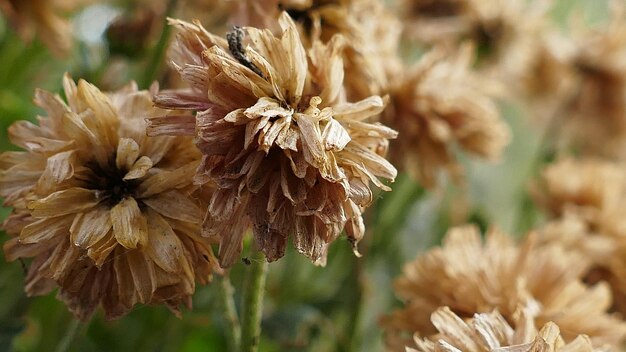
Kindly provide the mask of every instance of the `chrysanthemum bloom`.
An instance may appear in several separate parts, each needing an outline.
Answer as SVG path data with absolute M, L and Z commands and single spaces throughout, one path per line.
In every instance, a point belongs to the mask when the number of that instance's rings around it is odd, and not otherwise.
M 509 323 L 497 310 L 490 313 L 476 313 L 472 318 L 465 321 L 447 307 L 440 307 L 431 316 L 431 321 L 439 333 L 431 338 L 420 339 L 417 335 L 415 339 L 416 349 L 408 347 L 406 352 L 433 352 L 437 351 L 452 352 L 487 352 L 506 351 L 529 352 L 582 352 L 605 351 L 605 349 L 594 349 L 590 340 L 586 335 L 580 335 L 571 342 L 566 344 L 561 336 L 559 327 L 551 322 L 547 323 L 538 331 L 532 316 L 528 312 L 521 310 L 514 319 L 513 324 Z
M 286 11 L 295 21 L 301 34 L 305 48 L 309 48 L 313 42 L 319 40 L 326 44 L 336 34 L 344 35 L 347 44 L 344 52 L 345 78 L 344 83 L 349 100 L 361 100 L 373 95 L 383 95 L 387 91 L 390 76 L 401 68 L 398 53 L 398 47 L 402 27 L 399 21 L 386 7 L 384 1 L 377 0 L 248 0 L 241 2 L 240 8 L 233 20 L 236 24 L 261 27 L 270 27 L 275 24 L 282 11 Z
M 444 170 L 450 172 L 456 178 L 460 177 L 461 169 L 451 149 L 457 144 L 464 152 L 490 160 L 497 160 L 510 138 L 509 128 L 501 118 L 497 106 L 489 94 L 497 89 L 492 83 L 469 70 L 473 57 L 473 52 L 469 46 L 464 46 L 462 50 L 451 55 L 444 50 L 437 49 L 427 54 L 414 66 L 397 77 L 397 82 L 391 89 L 391 108 L 384 113 L 383 121 L 402 133 L 393 147 L 392 154 L 405 168 L 428 187 L 433 186 L 438 171 Z
M 252 224 L 254 237 L 269 261 L 282 257 L 290 235 L 297 250 L 319 264 L 325 264 L 328 245 L 344 231 L 355 247 L 365 231 L 360 211 L 372 201 L 370 182 L 383 189 L 389 190 L 378 178 L 393 180 L 397 171 L 381 156 L 387 148 L 388 139 L 396 136 L 395 132 L 379 124 L 365 122 L 368 118 L 380 113 L 384 107 L 383 100 L 376 95 L 355 103 L 344 103 L 342 90 L 343 68 L 341 55 L 342 37 L 336 36 L 326 45 L 316 41 L 308 52 L 303 47 L 295 24 L 285 12 L 280 16 L 281 36 L 276 38 L 269 30 L 235 28 L 228 36 L 228 41 L 207 32 L 199 25 L 173 20 L 180 32 L 171 57 L 184 80 L 191 85 L 191 89 L 163 92 L 154 100 L 160 107 L 198 110 L 195 121 L 184 118 L 156 118 L 152 120 L 151 134 L 195 134 L 197 146 L 203 154 L 203 161 L 198 171 L 197 182 L 213 182 L 219 188 L 212 197 L 204 226 L 204 234 L 220 239 L 220 263 L 227 267 L 238 260 L 245 230 Z M 247 32 L 251 44 L 244 49 L 242 41 Z
M 72 44 L 71 24 L 61 16 L 63 12 L 70 11 L 89 0 L 0 0 L 0 9 L 8 19 L 10 24 L 14 27 L 23 39 L 29 41 L 33 39 L 36 34 L 51 51 L 56 55 L 61 56 L 65 55 L 70 51 Z
M 180 305 L 190 305 L 196 282 L 206 283 L 219 267 L 207 240 L 199 236 L 203 213 L 201 203 L 207 201 L 209 192 L 191 185 L 200 157 L 191 140 L 180 137 L 146 138 L 144 117 L 168 112 L 152 107 L 153 91 L 138 91 L 134 83 L 108 96 L 81 79 L 77 85 L 66 75 L 63 83 L 67 104 L 58 96 L 40 90 L 35 93 L 35 103 L 46 111 L 47 116 L 39 118 L 39 126 L 22 120 L 10 126 L 9 134 L 13 143 L 26 150 L 19 152 L 6 152 L 0 155 L 0 195 L 14 210 L 2 226 L 13 238 L 4 244 L 6 259 L 32 258 L 26 281 L 26 292 L 30 295 L 45 294 L 58 287 L 58 295 L 78 318 L 86 320 L 100 304 L 107 318 L 115 318 L 125 314 L 136 304 L 164 304 L 177 313 Z
M 611 304 L 611 294 L 608 285 L 600 283 L 592 287 L 587 286 L 580 280 L 588 268 L 588 261 L 578 253 L 569 253 L 557 245 L 538 245 L 532 233 L 519 247 L 511 237 L 492 229 L 488 234 L 484 243 L 476 227 L 467 226 L 453 229 L 449 232 L 442 247 L 430 250 L 405 266 L 404 273 L 395 283 L 395 292 L 405 303 L 404 307 L 394 312 L 383 320 L 389 345 L 398 349 L 410 343 L 409 337 L 414 333 L 427 337 L 437 332 L 429 318 L 438 307 L 447 306 L 461 318 L 469 318 L 478 313 L 487 313 L 497 309 L 508 322 L 515 321 L 515 313 L 520 309 L 527 309 L 533 316 L 536 326 L 541 326 L 551 321 L 559 326 L 566 342 L 572 341 L 579 335 L 588 335 L 595 346 L 618 345 L 626 336 L 626 323 L 606 313 Z
M 572 61 L 577 73 L 578 79 L 577 90 L 572 97 L 568 100 L 564 115 L 565 136 L 585 155 L 624 159 L 626 154 L 626 7 L 622 1 L 612 1 L 612 20 L 606 28 L 587 31 L 574 37 L 577 48 Z
M 531 33 L 527 31 L 538 23 L 544 16 L 547 9 L 547 1 L 505 0 L 403 0 L 400 4 L 399 12 L 407 26 L 405 30 L 408 36 L 429 44 L 445 43 L 456 44 L 466 40 L 470 40 L 487 54 L 488 61 L 496 61 L 512 47 L 516 45 L 517 40 Z
M 533 194 L 536 201 L 549 214 L 550 222 L 541 229 L 541 241 L 559 243 L 570 251 L 579 252 L 591 261 L 592 265 L 586 276 L 588 281 L 606 280 L 610 283 L 613 291 L 615 308 L 621 312 L 626 314 L 626 260 L 624 254 L 626 247 L 626 220 L 623 215 L 623 211 L 626 206 L 626 170 L 622 164 L 590 159 L 575 160 L 565 159 L 547 167 L 542 173 L 542 178 L 533 186 Z

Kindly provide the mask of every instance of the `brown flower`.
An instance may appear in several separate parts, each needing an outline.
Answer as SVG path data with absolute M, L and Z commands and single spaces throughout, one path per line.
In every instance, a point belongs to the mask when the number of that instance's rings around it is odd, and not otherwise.
M 580 335 L 570 343 L 566 344 L 561 336 L 559 327 L 552 322 L 546 323 L 538 332 L 531 314 L 523 309 L 517 313 L 511 326 L 497 310 L 490 313 L 478 313 L 466 321 L 446 307 L 440 307 L 431 316 L 431 322 L 438 329 L 438 334 L 431 338 L 420 339 L 417 335 L 414 339 L 418 349 L 407 348 L 407 352 L 433 352 L 438 351 L 455 352 L 459 351 L 478 352 L 512 351 L 525 352 L 555 352 L 559 351 L 576 352 L 582 352 L 605 351 L 605 349 L 594 349 L 590 340 L 586 335 Z
M 562 117 L 568 120 L 564 124 L 566 135 L 575 146 L 585 155 L 622 159 L 626 158 L 626 64 L 626 6 L 620 1 L 612 1 L 612 20 L 606 28 L 584 31 L 575 36 L 576 50 L 571 61 L 577 73 L 577 88 L 565 103 L 567 107 Z
M 394 157 L 411 173 L 429 187 L 434 184 L 437 172 L 444 169 L 457 178 L 461 172 L 460 166 L 456 161 L 452 152 L 453 145 L 457 145 L 465 152 L 491 160 L 498 159 L 505 145 L 509 142 L 510 136 L 508 126 L 501 120 L 499 112 L 489 93 L 497 89 L 488 81 L 469 70 L 473 56 L 471 47 L 465 46 L 451 57 L 444 49 L 436 49 L 426 55 L 408 71 L 397 77 L 397 84 L 391 89 L 392 107 L 385 112 L 383 120 L 395 129 L 402 132 L 392 151 Z
M 78 318 L 87 319 L 97 306 L 101 305 L 107 318 L 115 318 L 125 314 L 136 304 L 164 304 L 177 313 L 181 303 L 190 306 L 196 280 L 205 284 L 218 267 L 209 243 L 199 235 L 203 212 L 200 203 L 202 198 L 208 199 L 208 192 L 191 185 L 193 174 L 199 163 L 199 156 L 190 139 L 179 137 L 146 138 L 144 117 L 168 112 L 152 107 L 152 97 L 155 91 L 138 91 L 134 83 L 114 93 L 106 95 L 85 81 L 74 82 L 66 76 L 63 82 L 67 105 L 60 97 L 39 89 L 35 95 L 35 103 L 47 112 L 47 117 L 39 117 L 39 126 L 25 121 L 15 122 L 8 131 L 12 142 L 26 150 L 0 154 L 0 195 L 14 210 L 3 225 L 3 229 L 14 237 L 3 246 L 7 259 L 33 258 L 26 280 L 26 292 L 30 295 L 46 294 L 58 286 L 58 295 Z
M 62 17 L 61 13 L 65 11 L 69 11 L 86 2 L 88 0 L 0 0 L 0 9 L 7 17 L 10 23 L 18 32 L 25 41 L 31 41 L 36 34 L 43 42 L 55 55 L 62 56 L 66 55 L 71 50 L 72 40 L 71 26 L 69 22 Z
M 337 35 L 326 45 L 316 41 L 307 52 L 303 47 L 295 24 L 287 14 L 280 16 L 281 35 L 277 38 L 267 29 L 237 28 L 224 39 L 211 34 L 198 24 L 174 21 L 180 32 L 171 56 L 183 79 L 190 84 L 191 89 L 163 92 L 154 100 L 160 107 L 197 110 L 196 121 L 174 118 L 154 118 L 149 131 L 154 134 L 195 134 L 197 146 L 204 156 L 196 178 L 199 183 L 212 182 L 219 188 L 212 197 L 204 226 L 204 233 L 220 240 L 220 259 L 223 266 L 229 266 L 238 260 L 245 230 L 252 224 L 255 240 L 270 261 L 282 257 L 290 235 L 297 250 L 319 264 L 325 264 L 328 245 L 344 230 L 355 247 L 363 235 L 364 229 L 361 212 L 372 200 L 370 181 L 382 189 L 390 189 L 377 178 L 394 179 L 397 171 L 380 154 L 385 152 L 389 138 L 394 138 L 397 133 L 379 124 L 364 122 L 370 117 L 380 113 L 384 107 L 383 100 L 376 95 L 355 103 L 345 103 L 342 86 L 343 70 L 341 54 L 343 39 Z M 250 37 L 250 44 L 244 48 L 244 33 Z
M 455 45 L 468 40 L 481 49 L 486 55 L 486 64 L 496 64 L 504 57 L 508 56 L 508 51 L 517 46 L 519 40 L 525 40 L 532 37 L 532 29 L 544 20 L 545 14 L 548 9 L 547 2 L 543 1 L 509 0 L 403 0 L 400 4 L 400 15 L 407 24 L 406 31 L 408 36 L 428 44 L 440 44 L 444 43 Z
M 550 222 L 541 229 L 541 240 L 550 243 L 557 243 L 565 247 L 570 251 L 577 252 L 586 257 L 592 264 L 586 275 L 587 281 L 594 282 L 601 279 L 609 282 L 613 291 L 614 301 L 614 308 L 622 313 L 626 313 L 626 260 L 624 254 L 626 250 L 626 220 L 623 216 L 623 210 L 626 205 L 626 170 L 621 164 L 592 159 L 564 159 L 549 166 L 543 171 L 541 179 L 533 186 L 533 195 L 537 202 L 551 217 Z
M 396 294 L 405 302 L 405 306 L 384 319 L 383 324 L 387 331 L 387 341 L 391 347 L 399 348 L 411 342 L 407 338 L 414 332 L 427 337 L 437 332 L 428 318 L 439 306 L 447 306 L 461 318 L 469 318 L 476 313 L 486 313 L 497 309 L 508 322 L 515 321 L 515 313 L 521 308 L 529 311 L 538 327 L 551 321 L 560 327 L 565 341 L 570 342 L 580 335 L 588 335 L 595 346 L 610 345 L 617 346 L 626 336 L 626 323 L 606 313 L 612 301 L 610 291 L 604 282 L 590 288 L 581 282 L 581 278 L 588 268 L 588 261 L 577 253 L 568 253 L 559 245 L 538 246 L 532 234 L 520 246 L 516 245 L 511 237 L 494 230 L 488 231 L 484 244 L 477 229 L 467 226 L 450 230 L 442 247 L 431 250 L 405 266 L 404 273 L 395 283 Z
M 296 21 L 304 45 L 307 49 L 317 40 L 327 43 L 334 35 L 341 34 L 346 40 L 347 45 L 344 52 L 345 78 L 344 83 L 349 100 L 361 100 L 373 95 L 381 95 L 387 92 L 391 75 L 400 69 L 400 61 L 398 55 L 398 48 L 401 30 L 401 25 L 397 18 L 387 9 L 383 1 L 375 0 L 248 0 L 242 2 L 232 22 L 243 25 L 262 27 L 271 27 L 283 11 L 285 11 Z

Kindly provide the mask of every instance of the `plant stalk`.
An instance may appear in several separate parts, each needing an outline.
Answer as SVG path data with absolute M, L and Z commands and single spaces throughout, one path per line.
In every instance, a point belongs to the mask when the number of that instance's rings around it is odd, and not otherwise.
M 226 330 L 228 346 L 230 351 L 237 351 L 240 349 L 241 341 L 241 328 L 234 301 L 234 289 L 227 274 L 220 279 L 219 290 L 221 304 L 223 311 L 223 316 L 227 324 Z
M 177 6 L 178 0 L 169 0 L 167 4 L 163 26 L 158 42 L 155 46 L 152 54 L 150 57 L 142 76 L 140 80 L 140 88 L 148 88 L 157 77 L 156 77 L 162 64 L 168 44 L 172 29 L 172 26 L 167 24 L 167 18 L 171 16 Z
M 253 253 L 249 258 L 249 263 L 247 270 L 244 287 L 242 311 L 242 327 L 241 352 L 254 352 L 258 351 L 260 340 L 261 329 L 262 309 L 268 265 L 262 253 L 253 249 Z

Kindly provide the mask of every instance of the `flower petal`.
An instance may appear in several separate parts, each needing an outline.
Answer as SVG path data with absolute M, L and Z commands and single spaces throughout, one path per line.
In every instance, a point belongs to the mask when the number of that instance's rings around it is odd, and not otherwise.
M 146 251 L 149 256 L 159 267 L 168 272 L 173 273 L 181 272 L 181 267 L 180 262 L 183 255 L 183 245 L 171 226 L 157 213 L 153 211 L 148 211 L 148 229 L 149 239 Z
M 134 198 L 126 198 L 111 209 L 110 216 L 113 227 L 114 236 L 121 245 L 128 249 L 136 248 L 138 245 L 145 246 L 148 241 L 147 219 L 142 214 Z
M 94 245 L 104 237 L 110 230 L 112 226 L 110 219 L 109 209 L 107 207 L 99 206 L 88 212 L 80 214 L 75 217 L 70 229 L 70 237 L 73 244 L 84 249 L 89 248 Z
M 200 223 L 204 215 L 198 206 L 187 196 L 180 191 L 176 190 L 163 192 L 148 198 L 142 199 L 142 202 L 160 214 L 170 218 L 192 223 Z
M 139 156 L 139 145 L 133 139 L 127 138 L 120 138 L 117 149 L 116 160 L 116 165 L 119 170 L 122 170 L 129 171 Z
M 148 156 L 143 156 L 137 160 L 133 165 L 128 172 L 124 177 L 123 180 L 131 180 L 140 178 L 146 175 L 148 171 L 152 168 L 153 164 L 152 160 Z
M 28 207 L 31 211 L 31 215 L 36 218 L 47 217 L 52 217 L 82 212 L 92 208 L 98 204 L 103 200 L 100 192 L 95 190 L 90 190 L 82 188 L 71 188 L 53 193 L 45 198 L 29 202 Z

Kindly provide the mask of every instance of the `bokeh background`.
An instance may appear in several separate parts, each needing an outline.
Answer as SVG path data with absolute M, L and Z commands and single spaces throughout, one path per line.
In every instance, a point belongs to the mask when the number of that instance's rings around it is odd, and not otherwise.
M 518 236 L 542 221 L 528 195 L 528 182 L 535 176 L 542 161 L 541 129 L 522 107 L 504 101 L 500 106 L 503 115 L 513 131 L 513 139 L 499 165 L 490 165 L 463 159 L 468 178 L 464 187 L 445 183 L 437 190 L 425 191 L 405 175 L 400 175 L 391 193 L 379 195 L 376 203 L 366 214 L 368 233 L 360 246 L 364 258 L 355 258 L 346 240 L 337 241 L 332 247 L 327 267 L 319 268 L 290 248 L 284 259 L 270 265 L 264 309 L 262 351 L 382 351 L 381 331 L 377 326 L 378 318 L 397 304 L 392 292 L 392 279 L 400 273 L 403 263 L 440 241 L 448 226 L 468 220 L 484 228 L 491 224 Z M 213 284 L 196 289 L 193 310 L 184 312 L 181 320 L 163 307 L 139 307 L 122 319 L 110 323 L 97 314 L 89 323 L 77 324 L 53 294 L 43 297 L 26 297 L 23 292 L 24 262 L 7 263 L 0 250 L 0 351 L 226 351 L 225 330 L 227 326 L 222 318 L 218 286 L 222 279 L 215 277 Z M 34 88 L 41 88 L 55 92 L 60 91 L 63 72 L 69 72 L 75 79 L 84 78 L 106 89 L 113 89 L 132 79 L 142 81 L 146 66 L 150 64 L 149 54 L 162 28 L 163 18 L 151 18 L 156 36 L 146 33 L 139 44 L 127 45 L 107 27 L 118 16 L 137 16 L 137 4 L 131 1 L 101 3 L 95 1 L 73 16 L 76 45 L 71 56 L 62 60 L 54 58 L 42 44 L 36 41 L 25 45 L 9 27 L 4 17 L 0 17 L 0 151 L 13 149 L 6 135 L 7 127 L 17 119 L 34 120 L 41 112 L 32 103 Z M 607 17 L 607 0 L 559 0 L 551 13 L 565 31 L 567 19 L 576 11 L 591 25 L 602 24 Z M 243 261 L 233 267 L 230 278 L 235 290 L 235 300 L 239 305 L 244 267 Z M 11 211 L 6 208 L 0 208 L 0 221 Z M 8 237 L 0 232 L 0 241 L 4 242 Z M 166 72 L 163 64 L 157 72 Z

